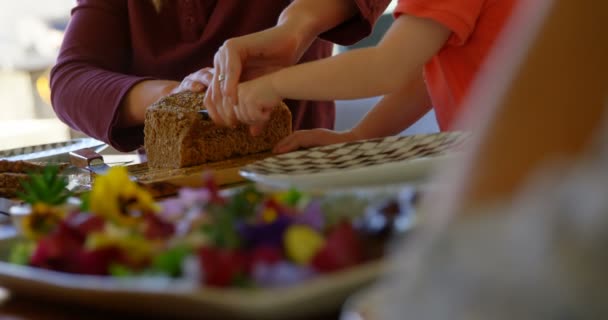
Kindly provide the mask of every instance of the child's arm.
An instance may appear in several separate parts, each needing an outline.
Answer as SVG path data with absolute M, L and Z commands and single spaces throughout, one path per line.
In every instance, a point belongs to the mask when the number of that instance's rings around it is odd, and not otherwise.
M 422 71 L 420 70 L 417 77 L 406 87 L 391 94 L 385 96 L 373 109 L 369 111 L 361 121 L 351 130 L 358 139 L 368 139 L 388 136 L 398 134 L 405 129 L 412 125 L 423 116 L 433 107 L 422 75 Z
M 283 69 L 275 73 L 239 85 L 239 105 L 236 111 L 239 120 L 251 124 L 262 122 L 268 119 L 268 112 L 283 98 L 306 100 L 319 100 L 352 99 L 389 94 L 405 86 L 413 79 L 424 64 L 441 49 L 451 33 L 448 28 L 432 20 L 408 16 L 400 16 L 394 23 L 377 47 L 355 50 L 329 58 Z
M 338 132 L 325 129 L 317 129 L 297 131 L 277 144 L 273 152 L 279 153 L 289 152 L 302 147 L 310 147 L 351 141 L 389 136 L 397 134 L 413 124 L 431 109 L 431 104 L 421 72 L 418 77 L 405 88 L 384 97 L 353 129 L 343 132 Z

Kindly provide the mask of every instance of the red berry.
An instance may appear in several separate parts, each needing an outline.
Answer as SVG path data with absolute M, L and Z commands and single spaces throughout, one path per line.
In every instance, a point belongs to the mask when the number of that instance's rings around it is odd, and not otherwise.
M 89 251 L 91 250 L 79 250 L 72 256 L 71 263 L 73 264 L 75 273 L 97 275 L 104 275 L 108 274 L 111 263 L 118 261 L 121 255 L 120 249 L 112 247 L 108 247 Z
M 63 223 L 60 223 L 59 228 L 51 234 L 39 240 L 30 260 L 30 264 L 33 266 L 60 271 L 66 271 L 66 269 L 70 267 L 69 256 L 81 250 L 84 243 L 84 237 L 83 237 L 73 229 Z
M 331 272 L 339 270 L 358 264 L 362 261 L 362 247 L 355 231 L 350 223 L 341 223 L 333 228 L 326 240 L 325 246 L 316 254 L 312 261 L 313 268 L 320 272 Z
M 199 251 L 200 264 L 202 271 L 204 283 L 211 286 L 225 287 L 231 285 L 236 276 L 240 274 L 244 274 L 247 263 L 247 259 L 243 253 L 239 251 L 226 249 L 202 247 Z
M 259 263 L 263 263 L 268 265 L 272 265 L 281 261 L 283 258 L 282 250 L 278 248 L 271 246 L 261 246 L 254 248 L 250 255 L 250 262 L 247 267 L 248 274 L 252 272 L 251 271 L 255 266 L 255 265 Z
M 101 216 L 85 213 L 81 213 L 75 212 L 70 214 L 66 217 L 65 222 L 66 224 L 84 238 L 91 232 L 95 232 L 102 231 L 105 221 Z

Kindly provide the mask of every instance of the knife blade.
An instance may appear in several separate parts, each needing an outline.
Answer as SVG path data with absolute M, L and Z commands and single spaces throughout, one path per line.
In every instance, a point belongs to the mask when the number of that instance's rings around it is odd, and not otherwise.
M 76 167 L 88 170 L 96 174 L 102 175 L 106 173 L 110 167 L 103 161 L 103 156 L 96 152 L 92 149 L 88 148 L 84 148 L 69 153 L 70 163 Z

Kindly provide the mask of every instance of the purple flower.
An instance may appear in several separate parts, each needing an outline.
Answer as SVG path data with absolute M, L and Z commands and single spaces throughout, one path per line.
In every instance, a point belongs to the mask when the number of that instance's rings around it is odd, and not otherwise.
M 246 247 L 253 248 L 264 245 L 282 248 L 284 232 L 292 222 L 291 218 L 280 214 L 272 223 L 253 224 L 243 223 L 238 225 L 237 229 L 243 240 Z
M 209 190 L 200 188 L 183 188 L 179 190 L 178 198 L 183 202 L 185 207 L 190 207 L 196 204 L 203 204 L 208 203 L 211 198 L 211 194 Z
M 295 223 L 302 224 L 306 225 L 318 231 L 322 231 L 324 224 L 324 217 L 321 206 L 321 202 L 317 200 L 312 200 L 307 206 L 302 213 L 295 215 Z
M 161 215 L 166 219 L 170 221 L 174 221 L 178 219 L 182 216 L 185 209 L 185 205 L 184 205 L 183 201 L 177 198 L 172 198 L 164 200 L 160 203 L 161 207 Z

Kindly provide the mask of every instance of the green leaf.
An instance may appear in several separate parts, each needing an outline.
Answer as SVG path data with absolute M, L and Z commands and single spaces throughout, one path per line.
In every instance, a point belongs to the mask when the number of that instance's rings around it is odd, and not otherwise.
M 89 212 L 90 210 L 90 192 L 84 192 L 86 193 L 82 193 L 80 197 L 81 202 L 80 203 L 80 211 L 83 212 Z
M 24 191 L 17 194 L 23 201 L 30 204 L 41 203 L 52 205 L 59 205 L 64 203 L 71 194 L 66 188 L 68 184 L 67 178 L 59 175 L 59 168 L 54 165 L 48 165 L 40 172 L 28 172 L 28 178 L 21 181 L 21 185 Z
M 135 275 L 135 272 L 126 266 L 119 264 L 111 264 L 109 267 L 109 274 L 115 277 L 130 277 Z
M 234 212 L 229 208 L 219 205 L 212 204 L 207 207 L 207 212 L 212 218 L 212 223 L 201 227 L 201 231 L 206 234 L 214 245 L 218 247 L 232 249 L 240 247 L 240 238 L 236 228 L 236 221 L 238 220 Z
M 11 248 L 9 259 L 9 262 L 20 265 L 28 265 L 32 254 L 35 248 L 35 243 L 19 242 Z
M 246 219 L 255 216 L 255 209 L 261 201 L 263 199 L 263 195 L 252 185 L 248 185 L 235 193 L 229 200 L 226 206 L 226 208 L 232 216 Z
M 290 188 L 285 194 L 282 199 L 282 201 L 286 204 L 290 206 L 296 206 L 301 199 L 302 199 L 303 195 L 301 192 L 294 188 Z
M 155 257 L 152 263 L 152 268 L 154 271 L 166 274 L 172 277 L 177 277 L 181 275 L 182 269 L 182 264 L 185 258 L 190 255 L 192 251 L 189 247 L 185 246 L 179 246 L 170 249 L 160 254 Z

